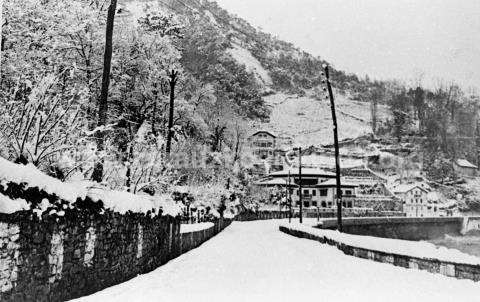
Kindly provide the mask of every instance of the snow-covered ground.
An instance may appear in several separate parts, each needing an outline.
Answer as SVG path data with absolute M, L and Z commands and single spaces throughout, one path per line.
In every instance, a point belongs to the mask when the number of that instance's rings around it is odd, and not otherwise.
M 460 280 L 422 271 L 412 270 L 344 255 L 342 252 L 333 247 L 310 240 L 296 238 L 278 231 L 280 220 L 272 221 L 235 222 L 221 233 L 198 248 L 183 255 L 152 272 L 84 298 L 77 301 L 174 301 L 178 302 L 189 301 L 367 301 L 478 301 L 480 294 L 480 284 L 469 280 Z
M 395 254 L 420 258 L 437 259 L 443 261 L 476 265 L 480 265 L 480 258 L 467 254 L 463 253 L 456 249 L 451 249 L 444 247 L 440 247 L 428 242 L 422 241 L 418 241 L 402 240 L 369 236 L 363 236 L 347 234 L 332 230 L 312 228 L 311 226 L 295 223 L 289 224 L 285 222 L 283 226 L 327 238 L 349 245 L 371 250 L 394 253 Z

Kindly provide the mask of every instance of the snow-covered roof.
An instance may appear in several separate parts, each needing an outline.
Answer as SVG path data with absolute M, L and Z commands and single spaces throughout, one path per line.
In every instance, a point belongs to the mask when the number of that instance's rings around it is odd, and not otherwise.
M 329 172 L 321 169 L 315 168 L 302 168 L 302 176 L 316 176 L 331 177 L 335 177 L 335 173 Z M 295 177 L 299 176 L 299 168 L 297 167 L 289 167 L 288 169 L 284 169 L 284 170 L 271 173 L 270 172 L 270 176 L 275 177 L 284 177 L 289 175 L 290 173 L 290 176 Z
M 303 165 L 308 166 L 314 166 L 335 167 L 335 157 L 333 156 L 322 155 L 318 155 L 312 154 L 314 155 L 306 155 L 302 157 L 302 161 Z M 340 158 L 340 162 L 341 168 L 350 168 L 363 167 L 364 163 L 362 159 L 344 158 Z
M 336 179 L 330 179 L 328 180 L 318 184 L 317 186 L 320 187 L 336 187 L 337 184 Z M 341 187 L 358 187 L 358 185 L 351 182 L 341 180 Z
M 461 167 L 468 168 L 472 168 L 477 169 L 479 168 L 475 165 L 469 162 L 468 160 L 464 159 L 457 159 L 456 162 L 457 165 Z
M 426 189 L 421 187 L 419 184 L 401 184 L 397 186 L 393 189 L 394 194 L 395 193 L 405 193 L 417 188 L 424 191 L 424 192 L 428 192 L 427 191 Z
M 285 186 L 289 183 L 288 182 L 286 179 L 278 178 L 273 178 L 275 179 L 262 180 L 255 183 L 255 184 L 259 185 L 268 186 L 274 186 L 276 185 L 281 186 Z M 293 180 L 291 180 L 290 186 L 295 186 L 295 184 L 293 182 Z
M 139 195 L 121 191 L 114 191 L 95 183 L 89 181 L 73 182 L 63 182 L 55 178 L 49 176 L 43 173 L 32 164 L 24 165 L 16 164 L 0 157 L 0 182 L 3 186 L 7 186 L 9 182 L 19 184 L 24 183 L 27 188 L 37 188 L 44 191 L 49 194 L 58 196 L 61 199 L 69 202 L 69 208 L 74 208 L 73 204 L 79 199 L 84 199 L 88 196 L 95 202 L 102 201 L 105 209 L 109 209 L 123 214 L 129 211 L 136 213 L 144 213 L 154 210 L 158 215 L 160 208 L 163 215 L 177 216 L 181 209 L 169 196 L 155 196 Z M 46 198 L 40 210 L 45 210 L 51 206 Z

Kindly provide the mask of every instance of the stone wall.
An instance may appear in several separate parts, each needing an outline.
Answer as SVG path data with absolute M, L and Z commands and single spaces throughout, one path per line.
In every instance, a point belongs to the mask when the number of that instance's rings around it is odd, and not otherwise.
M 152 218 L 139 214 L 121 214 L 110 212 L 99 215 L 72 217 L 63 220 L 45 217 L 41 220 L 27 213 L 19 212 L 11 215 L 0 214 L 0 301 L 62 301 L 90 294 L 110 286 L 123 282 L 140 274 L 149 272 L 170 260 L 195 247 L 212 237 L 229 225 L 231 220 L 218 220 L 212 228 L 192 233 L 180 234 L 180 219 L 167 216 L 159 216 Z
M 349 218 L 343 219 L 343 232 L 356 235 L 364 235 L 387 238 L 409 240 L 428 240 L 432 239 L 443 238 L 445 234 L 454 235 L 460 235 L 464 222 L 463 217 L 398 217 L 384 217 L 380 218 Z M 326 219 L 317 227 L 329 229 L 336 229 L 337 225 L 336 219 Z
M 284 219 L 289 217 L 289 211 L 244 211 L 237 215 L 235 218 L 236 221 L 248 221 L 261 220 L 280 219 Z
M 396 211 L 377 211 L 368 209 L 344 208 L 342 208 L 342 217 L 404 217 L 405 213 L 400 212 Z M 337 210 L 332 208 L 333 209 L 319 209 L 321 210 L 313 209 L 308 209 L 304 210 L 304 217 L 311 218 L 333 218 L 337 216 Z
M 480 265 L 476 265 L 442 261 L 437 259 L 421 258 L 367 249 L 357 247 L 338 242 L 329 238 L 308 233 L 303 231 L 291 229 L 284 226 L 280 226 L 280 231 L 294 236 L 300 238 L 304 238 L 317 241 L 331 245 L 336 247 L 347 255 L 353 256 L 379 262 L 386 263 L 406 268 L 423 270 L 444 275 L 461 279 L 469 279 L 475 281 L 480 281 Z

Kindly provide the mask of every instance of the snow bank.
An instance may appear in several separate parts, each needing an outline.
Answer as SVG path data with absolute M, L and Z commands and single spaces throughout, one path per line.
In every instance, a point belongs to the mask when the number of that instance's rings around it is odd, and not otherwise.
M 96 183 L 85 181 L 68 183 L 49 176 L 43 173 L 31 164 L 27 165 L 17 165 L 0 157 L 0 183 L 5 186 L 10 182 L 19 184 L 24 182 L 27 188 L 37 188 L 44 191 L 49 194 L 53 194 L 70 203 L 62 208 L 72 208 L 78 198 L 85 199 L 88 195 L 93 201 L 97 202 L 101 200 L 104 204 L 104 208 L 123 214 L 129 211 L 136 213 L 144 213 L 151 211 L 154 216 L 162 210 L 162 215 L 177 216 L 182 209 L 167 195 L 153 197 L 133 194 L 126 192 L 110 190 Z M 6 201 L 4 197 L 0 202 L 0 212 L 9 213 L 15 209 L 19 210 L 25 208 L 25 204 L 20 200 L 13 201 L 17 203 L 13 205 L 11 201 Z M 56 207 L 48 202 L 45 198 L 35 211 L 40 215 L 49 208 Z M 62 216 L 62 213 L 50 210 L 49 214 L 56 214 Z M 8 204 L 3 211 L 2 204 Z
M 85 198 L 87 194 L 87 188 L 84 186 L 77 186 L 73 184 L 61 182 L 61 181 L 52 177 L 48 176 L 37 169 L 33 164 L 23 165 L 16 164 L 0 157 L 0 181 L 3 185 L 8 182 L 13 182 L 18 184 L 25 183 L 30 188 L 38 188 L 50 194 L 55 194 L 60 197 L 60 198 L 73 203 L 78 197 Z
M 102 187 L 91 187 L 88 191 L 87 195 L 95 201 L 103 201 L 104 207 L 118 213 L 124 214 L 129 211 L 136 213 L 144 213 L 151 211 L 153 216 L 159 213 L 159 210 L 162 210 L 162 215 L 177 216 L 181 211 L 180 205 L 176 204 L 171 197 L 167 195 L 157 196 L 138 195 L 123 191 L 108 190 Z
M 438 247 L 431 243 L 419 241 L 412 241 L 366 236 L 353 235 L 330 230 L 319 229 L 297 223 L 282 223 L 282 227 L 305 232 L 330 239 L 334 241 L 361 248 L 389 253 L 420 258 L 424 258 L 435 259 L 446 262 L 451 262 L 475 265 L 480 265 L 480 258 L 466 254 L 454 249 L 450 249 L 443 247 Z
M 10 214 L 18 211 L 31 209 L 30 208 L 27 202 L 23 199 L 17 199 L 13 200 L 2 194 L 0 194 L 0 213 L 3 213 Z
M 186 224 L 181 224 L 180 233 L 187 233 L 199 231 L 203 230 L 208 229 L 214 226 L 214 223 L 210 222 L 203 222 L 205 223 Z

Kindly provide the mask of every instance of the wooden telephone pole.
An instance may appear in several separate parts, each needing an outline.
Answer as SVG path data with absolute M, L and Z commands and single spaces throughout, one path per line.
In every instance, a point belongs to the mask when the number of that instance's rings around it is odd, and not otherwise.
M 342 199 L 341 180 L 340 176 L 341 176 L 340 166 L 339 147 L 338 137 L 337 120 L 336 116 L 334 98 L 332 89 L 330 81 L 329 70 L 328 65 L 324 65 L 324 71 L 326 79 L 327 88 L 329 96 L 331 108 L 331 112 L 333 124 L 334 139 L 335 155 L 336 177 L 336 188 L 337 220 L 337 228 L 341 233 L 343 228 L 342 223 Z
M 298 148 L 299 154 L 299 198 L 300 206 L 299 210 L 300 214 L 299 221 L 301 223 L 303 223 L 303 204 L 302 185 L 302 148 L 300 147 Z
M 168 130 L 167 134 L 166 151 L 167 157 L 170 153 L 171 149 L 171 142 L 173 135 L 173 128 L 174 108 L 175 92 L 175 88 L 178 78 L 178 72 L 174 70 L 172 70 L 169 76 L 170 77 L 169 81 L 170 89 L 170 96 L 169 113 Z

